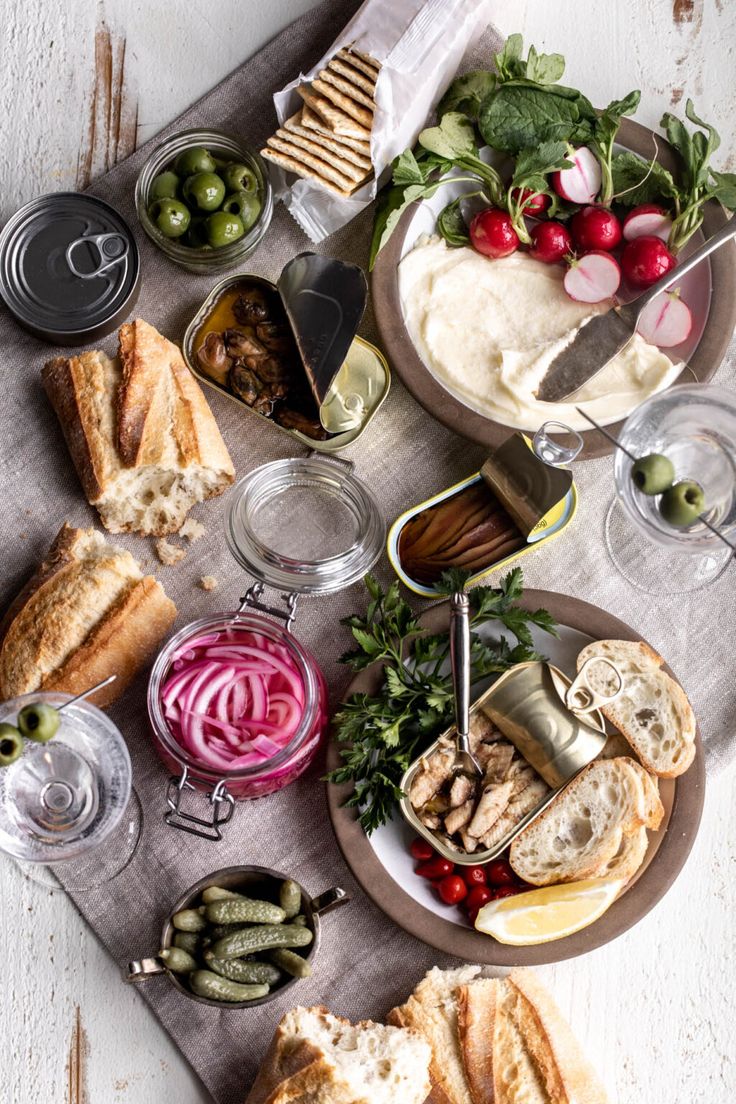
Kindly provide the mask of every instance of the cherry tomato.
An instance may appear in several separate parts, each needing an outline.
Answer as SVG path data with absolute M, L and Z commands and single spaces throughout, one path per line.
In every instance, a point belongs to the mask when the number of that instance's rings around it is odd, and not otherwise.
M 419 863 L 415 870 L 419 876 L 432 880 L 438 880 L 452 874 L 454 870 L 454 864 L 436 854 L 433 858 Z
M 458 904 L 466 898 L 468 894 L 468 889 L 462 877 L 456 874 L 449 874 L 437 883 L 437 888 L 440 898 L 445 904 L 452 905 Z
M 418 862 L 424 862 L 434 858 L 435 851 L 429 842 L 417 836 L 412 842 L 410 846 L 410 852 L 413 858 Z
M 470 891 L 465 901 L 465 907 L 472 924 L 474 925 L 479 909 L 489 901 L 493 899 L 493 890 L 485 885 L 476 885 Z
M 475 886 L 484 886 L 487 882 L 485 866 L 473 865 L 471 866 L 464 866 L 459 869 L 466 883 L 470 889 Z
M 493 886 L 507 886 L 516 883 L 516 877 L 508 861 L 504 859 L 498 859 L 491 863 L 486 867 L 487 879 L 488 883 Z
M 524 891 L 524 887 L 516 885 L 504 885 L 493 888 L 493 900 L 509 897 L 515 895 Z

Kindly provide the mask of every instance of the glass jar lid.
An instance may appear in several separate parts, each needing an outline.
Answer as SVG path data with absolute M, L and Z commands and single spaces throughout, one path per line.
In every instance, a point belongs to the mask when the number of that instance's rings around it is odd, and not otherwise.
M 346 462 L 319 456 L 277 460 L 259 467 L 239 482 L 230 507 L 226 534 L 229 547 L 237 562 L 259 580 L 272 587 L 300 594 L 321 594 L 334 592 L 357 582 L 379 558 L 385 538 L 385 527 L 376 499 L 366 485 L 354 475 Z

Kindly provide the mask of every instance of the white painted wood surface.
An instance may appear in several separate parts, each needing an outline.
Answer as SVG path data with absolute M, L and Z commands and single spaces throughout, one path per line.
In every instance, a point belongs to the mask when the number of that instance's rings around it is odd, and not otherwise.
M 0 120 L 0 222 L 22 202 L 46 190 L 74 186 L 97 174 L 154 133 L 311 4 L 311 0 L 172 0 L 161 6 L 130 0 L 45 0 L 31 7 L 23 0 L 0 0 Z M 632 932 L 587 957 L 541 971 L 619 1104 L 728 1104 L 736 1095 L 732 1021 L 736 901 L 736 819 L 732 775 L 710 784 L 701 834 L 684 873 L 662 903 Z M 0 945 L 3 951 L 0 1086 L 1 1104 L 159 1104 L 163 1101 L 197 1104 L 209 1098 L 136 993 L 120 984 L 117 969 L 65 897 L 25 882 L 10 863 L 0 863 Z M 513 5 L 496 0 L 494 17 L 505 34 L 519 29 L 534 44 L 565 53 L 568 79 L 599 104 L 636 86 L 644 91 L 640 121 L 655 126 L 663 112 L 691 94 L 701 115 L 719 127 L 723 141 L 719 167 L 736 169 L 736 115 L 732 90 L 736 49 L 735 0 L 639 0 L 635 2 L 521 0 Z

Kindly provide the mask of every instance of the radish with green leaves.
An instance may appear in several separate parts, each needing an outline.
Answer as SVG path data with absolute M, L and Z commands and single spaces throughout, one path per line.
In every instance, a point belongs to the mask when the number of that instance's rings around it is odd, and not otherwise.
M 677 346 L 686 340 L 692 330 L 692 315 L 689 307 L 680 297 L 679 290 L 660 294 L 644 307 L 637 322 L 637 330 L 646 341 L 661 348 L 669 348 Z
M 489 208 L 478 213 L 473 219 L 470 225 L 470 237 L 473 247 L 480 253 L 493 259 L 499 259 L 510 255 L 518 249 L 520 242 L 509 214 L 498 208 Z
M 653 236 L 667 242 L 672 229 L 672 220 L 661 206 L 654 204 L 642 204 L 633 209 L 625 218 L 623 224 L 623 237 L 627 242 L 643 236 Z
M 590 251 L 579 258 L 572 260 L 563 281 L 566 292 L 575 301 L 587 303 L 597 303 L 611 298 L 618 289 L 621 278 L 621 271 L 617 262 L 609 253 L 601 251 Z
M 583 146 L 575 150 L 569 148 L 567 157 L 572 163 L 571 167 L 554 172 L 551 179 L 555 191 L 564 199 L 570 202 L 584 205 L 593 203 L 600 191 L 602 177 L 600 163 L 588 147 Z

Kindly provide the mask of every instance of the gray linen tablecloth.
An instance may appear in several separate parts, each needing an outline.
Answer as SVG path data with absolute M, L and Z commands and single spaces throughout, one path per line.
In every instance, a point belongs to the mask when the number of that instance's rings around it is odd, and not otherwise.
M 238 863 L 260 864 L 295 873 L 314 894 L 338 883 L 350 891 L 354 902 L 329 917 L 317 974 L 281 999 L 249 1012 L 217 1011 L 185 999 L 163 979 L 152 980 L 141 992 L 217 1101 L 226 1104 L 242 1101 L 277 1019 L 297 999 L 302 1004 L 328 1002 L 331 1008 L 354 1018 L 382 1015 L 408 992 L 429 965 L 448 962 L 395 926 L 362 895 L 340 857 L 329 823 L 320 765 L 282 793 L 239 806 L 223 841 L 216 845 L 172 830 L 163 824 L 166 774 L 152 747 L 145 715 L 145 673 L 110 713 L 123 730 L 133 757 L 135 783 L 145 814 L 145 836 L 126 873 L 97 891 L 77 895 L 77 905 L 114 958 L 122 962 L 157 950 L 162 914 L 190 883 L 217 868 Z M 528 585 L 566 592 L 596 603 L 633 625 L 667 656 L 689 691 L 707 743 L 710 770 L 720 769 L 731 757 L 734 690 L 724 665 L 734 643 L 733 574 L 726 573 L 716 585 L 691 597 L 656 600 L 630 587 L 611 566 L 603 544 L 603 517 L 614 488 L 610 458 L 575 467 L 581 506 L 574 526 L 560 541 L 522 561 Z M 38 562 L 63 521 L 84 526 L 98 523 L 96 513 L 88 508 L 38 376 L 43 362 L 55 352 L 20 330 L 5 313 L 0 318 L 0 356 L 2 361 L 0 475 L 2 601 L 9 599 Z M 388 402 L 363 437 L 349 452 L 361 477 L 376 491 L 388 522 L 404 508 L 480 467 L 484 451 L 454 436 L 428 416 L 395 379 Z M 271 92 L 316 61 L 358 6 L 354 0 L 327 0 L 282 33 L 168 128 L 211 126 L 230 131 L 257 147 L 274 126 Z M 226 550 L 223 531 L 228 495 L 194 511 L 208 531 L 177 567 L 162 568 L 149 541 L 134 537 L 119 540 L 157 574 L 179 608 L 177 628 L 197 617 L 235 608 L 248 582 Z M 136 313 L 176 341 L 213 282 L 209 276 L 193 276 L 173 266 L 139 232 L 144 282 Z M 366 605 L 361 585 L 335 596 L 301 604 L 295 632 L 319 657 L 336 703 L 350 678 L 336 660 L 349 642 L 337 619 Z M 207 394 L 241 477 L 261 463 L 299 451 L 288 438 L 209 390 Z M 287 260 L 310 244 L 281 207 L 264 242 L 246 267 L 274 280 Z M 136 227 L 133 194 L 136 175 L 150 151 L 146 146 L 95 184 L 92 190 L 112 203 Z M 367 212 L 324 244 L 325 253 L 366 265 L 372 212 Z M 490 29 L 467 62 L 467 68 L 488 64 L 501 39 Z M 734 382 L 734 346 L 717 378 L 728 385 Z M 218 577 L 219 588 L 206 594 L 195 584 L 203 573 Z M 376 340 L 369 312 L 361 332 Z M 377 569 L 386 583 L 391 575 L 384 560 Z M 114 353 L 114 336 L 101 344 Z

